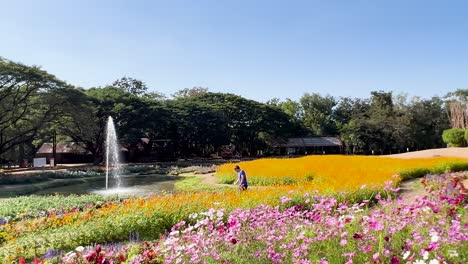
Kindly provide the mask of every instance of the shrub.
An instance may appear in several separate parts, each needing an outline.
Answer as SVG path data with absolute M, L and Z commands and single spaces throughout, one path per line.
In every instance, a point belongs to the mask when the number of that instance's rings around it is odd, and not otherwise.
M 468 129 L 465 129 L 464 136 L 465 142 L 467 142 L 468 144 Z
M 447 143 L 449 147 L 459 147 L 466 146 L 465 133 L 466 135 L 465 129 L 453 128 L 452 129 L 448 129 L 443 131 L 442 137 L 444 142 Z

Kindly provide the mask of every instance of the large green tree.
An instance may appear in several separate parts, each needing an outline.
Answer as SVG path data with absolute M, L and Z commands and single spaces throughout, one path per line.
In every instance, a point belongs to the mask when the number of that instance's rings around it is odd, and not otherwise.
M 312 131 L 315 135 L 320 136 L 336 135 L 337 131 L 335 122 L 333 118 L 333 109 L 336 105 L 336 101 L 334 97 L 330 96 L 323 96 L 319 94 L 315 93 L 311 94 L 305 93 L 300 99 L 300 104 L 303 111 L 303 119 L 304 125 Z
M 0 156 L 9 150 L 13 149 L 17 146 L 32 142 L 39 131 L 50 123 L 60 112 L 60 107 L 63 102 L 62 90 L 66 87 L 65 83 L 59 80 L 54 76 L 46 72 L 35 66 L 28 66 L 0 58 Z

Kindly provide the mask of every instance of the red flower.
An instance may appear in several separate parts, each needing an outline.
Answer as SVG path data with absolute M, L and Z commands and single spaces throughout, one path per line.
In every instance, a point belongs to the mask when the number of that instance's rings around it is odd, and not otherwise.
M 97 254 L 96 252 L 92 252 L 92 253 L 85 255 L 86 260 L 89 262 L 90 262 L 96 258 Z
M 362 235 L 361 235 L 357 233 L 356 232 L 353 236 L 354 239 L 362 239 Z
M 96 253 L 100 253 L 102 249 L 102 246 L 101 245 L 97 245 L 95 251 Z
M 236 225 L 237 223 L 234 219 L 233 221 L 229 221 L 228 223 L 228 227 L 230 228 Z
M 237 240 L 235 238 L 231 238 L 230 241 L 232 244 L 236 244 L 237 242 Z
M 95 263 L 100 264 L 104 264 L 106 260 L 104 256 L 103 255 L 99 255 L 97 258 Z
M 24 257 L 20 257 L 18 260 L 18 263 L 21 264 L 26 264 L 26 261 Z

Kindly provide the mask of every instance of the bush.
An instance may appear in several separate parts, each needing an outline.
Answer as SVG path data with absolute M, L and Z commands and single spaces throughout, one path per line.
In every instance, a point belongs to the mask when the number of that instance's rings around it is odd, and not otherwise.
M 468 129 L 465 129 L 464 138 L 466 143 L 467 142 L 468 144 Z
M 448 129 L 443 131 L 442 137 L 444 142 L 448 144 L 449 147 L 461 147 L 466 146 L 466 142 L 465 138 L 466 132 L 464 129 L 454 128 L 450 129 Z

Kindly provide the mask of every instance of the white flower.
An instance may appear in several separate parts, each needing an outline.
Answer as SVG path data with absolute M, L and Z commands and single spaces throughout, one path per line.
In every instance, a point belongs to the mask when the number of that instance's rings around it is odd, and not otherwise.
M 429 252 L 427 251 L 425 251 L 423 255 L 423 259 L 426 260 L 429 258 Z
M 450 257 L 458 257 L 459 256 L 456 250 L 449 250 L 448 253 Z
M 403 258 L 405 261 L 409 256 L 411 253 L 410 251 L 406 251 L 405 253 L 404 251 Z
M 423 260 L 419 260 L 419 259 L 415 261 L 414 260 L 413 264 L 425 264 L 427 263 Z
M 439 264 L 439 261 L 437 259 L 433 259 L 429 261 L 429 264 Z
M 69 258 L 74 258 L 76 255 L 76 253 L 72 251 L 70 252 L 68 252 L 65 256 Z
M 429 235 L 431 235 L 431 242 L 435 242 L 434 243 L 438 241 L 439 240 L 439 236 L 438 236 L 437 232 L 433 232 Z
M 193 219 L 194 219 L 198 217 L 198 214 L 196 213 L 194 213 L 188 216 Z
M 75 251 L 80 252 L 84 251 L 85 248 L 82 246 L 78 246 L 75 250 Z

